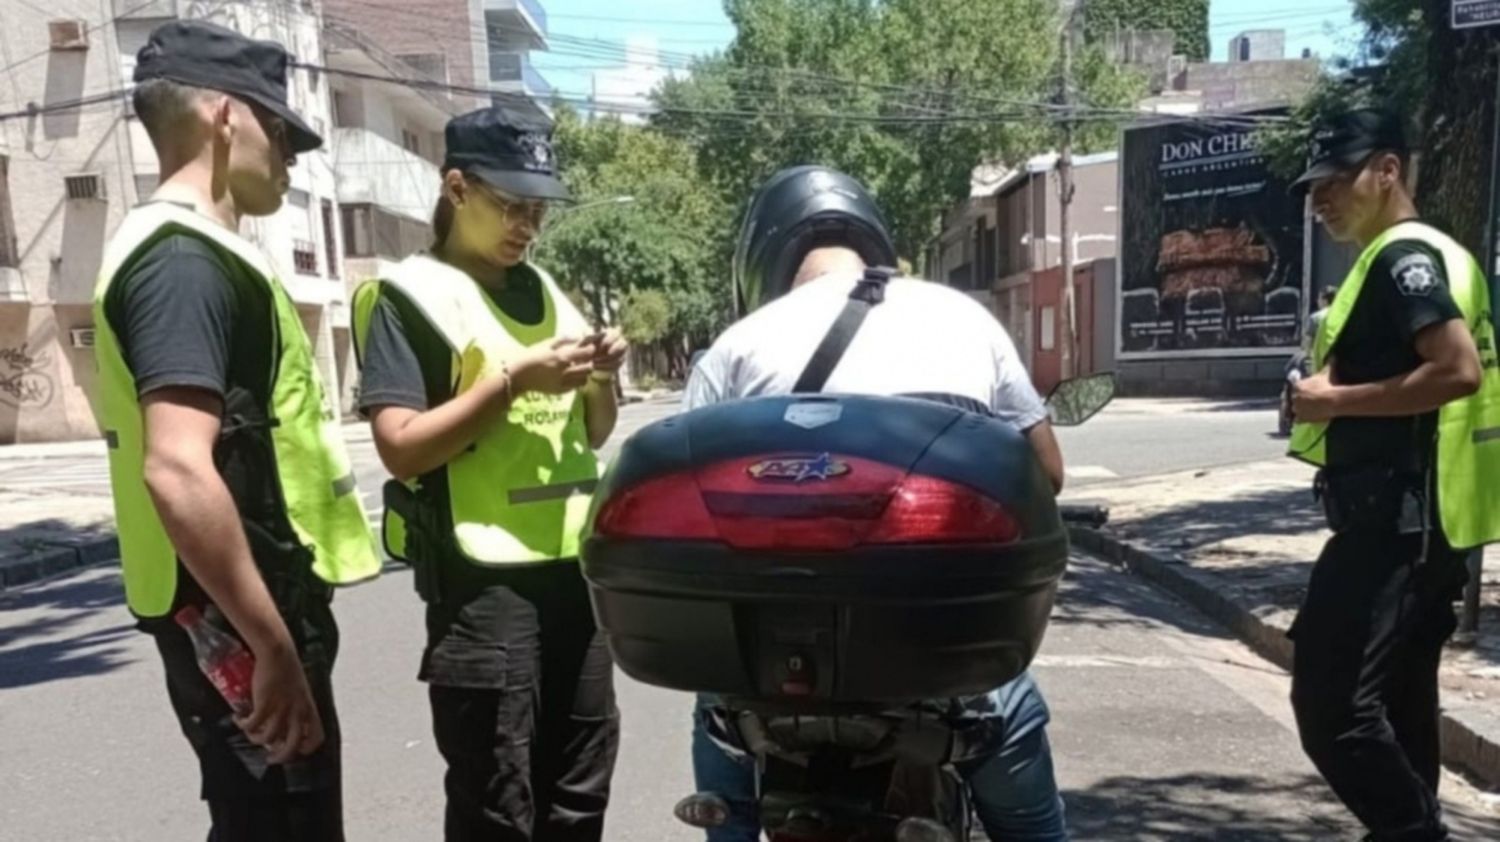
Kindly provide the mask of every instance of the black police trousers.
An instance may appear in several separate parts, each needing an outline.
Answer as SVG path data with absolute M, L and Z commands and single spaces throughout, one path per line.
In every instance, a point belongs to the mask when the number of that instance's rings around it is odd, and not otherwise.
M 331 673 L 337 650 L 337 629 L 328 603 L 316 600 L 301 620 L 287 623 L 296 641 L 325 735 L 325 742 L 314 754 L 283 765 L 267 766 L 265 750 L 251 742 L 234 723 L 228 705 L 200 671 L 189 636 L 173 624 L 159 624 L 150 628 L 163 661 L 169 698 L 181 728 L 197 756 L 201 772 L 201 797 L 208 805 L 211 821 L 208 842 L 343 842 L 340 728 L 333 697 Z
M 444 601 L 429 607 L 429 643 L 420 677 L 428 683 L 436 744 L 447 763 L 445 833 L 446 842 L 594 842 L 603 839 L 604 818 L 619 741 L 619 716 L 615 701 L 612 660 L 596 625 L 577 561 L 560 561 L 533 567 L 491 572 L 486 583 L 462 597 L 452 583 L 445 582 Z
M 1437 526 L 1427 533 L 1399 534 L 1393 523 L 1388 529 L 1364 528 L 1340 532 L 1329 541 L 1313 570 L 1307 595 L 1290 634 L 1295 642 L 1292 700 L 1304 750 L 1341 800 L 1367 828 L 1376 842 L 1422 842 L 1448 839 L 1437 797 L 1440 769 L 1438 669 L 1443 645 L 1457 627 L 1453 605 L 1465 582 L 1464 553 L 1451 549 Z

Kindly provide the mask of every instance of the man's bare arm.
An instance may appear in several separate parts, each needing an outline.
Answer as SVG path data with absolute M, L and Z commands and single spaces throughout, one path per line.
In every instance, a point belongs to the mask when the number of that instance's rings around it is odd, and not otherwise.
M 167 388 L 152 392 L 142 399 L 145 424 L 144 480 L 159 516 L 180 559 L 248 644 L 257 659 L 252 713 L 241 725 L 254 741 L 273 749 L 272 762 L 283 762 L 296 753 L 310 753 L 324 741 L 322 727 L 292 639 L 254 562 L 233 500 L 214 463 L 213 453 L 220 429 L 222 400 L 211 392 L 188 388 Z
M 1410 372 L 1373 383 L 1344 385 L 1333 383 L 1328 368 L 1311 378 L 1303 378 L 1294 388 L 1293 409 L 1299 421 L 1321 422 L 1340 417 L 1399 417 L 1417 415 L 1433 411 L 1452 401 L 1469 396 L 1479 390 L 1482 379 L 1482 367 L 1476 346 L 1464 322 L 1454 319 L 1426 327 L 1415 337 L 1415 347 L 1423 362 Z
M 1060 493 L 1064 487 L 1065 477 L 1065 466 L 1060 446 L 1050 421 L 1043 421 L 1025 431 L 1025 435 L 1036 453 L 1037 457 L 1053 486 L 1055 493 Z

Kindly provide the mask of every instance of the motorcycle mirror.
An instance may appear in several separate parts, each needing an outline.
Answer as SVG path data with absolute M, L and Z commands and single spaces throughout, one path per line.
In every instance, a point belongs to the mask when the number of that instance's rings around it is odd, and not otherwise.
M 1113 371 L 1066 380 L 1058 384 L 1049 395 L 1046 401 L 1050 419 L 1055 426 L 1079 426 L 1104 409 L 1115 397 L 1117 386 L 1117 378 Z

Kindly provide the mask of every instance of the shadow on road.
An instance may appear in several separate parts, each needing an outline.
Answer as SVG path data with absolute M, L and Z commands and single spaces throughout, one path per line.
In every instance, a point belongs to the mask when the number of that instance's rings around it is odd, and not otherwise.
M 1169 549 L 1182 549 L 1206 545 L 1232 538 L 1254 535 L 1273 536 L 1301 535 L 1322 529 L 1326 521 L 1309 488 L 1278 488 L 1242 495 L 1228 500 L 1192 501 L 1131 521 L 1128 527 L 1120 532 L 1134 536 L 1149 536 L 1152 544 Z
M 1326 785 L 1314 776 L 1286 782 L 1248 776 L 1188 774 L 1162 778 L 1110 777 L 1085 790 L 1064 793 L 1069 823 L 1075 840 L 1150 840 L 1164 842 L 1211 840 L 1218 842 L 1308 842 L 1344 838 L 1349 828 L 1339 820 Z
M 0 526 L 0 558 L 21 558 L 91 544 L 114 536 L 113 523 L 98 523 L 81 526 L 56 517 Z M 64 501 L 60 506 L 67 506 Z
M 1061 588 L 1051 621 L 1052 626 L 1082 625 L 1092 629 L 1132 629 L 1150 631 L 1171 628 L 1199 637 L 1228 640 L 1233 638 L 1228 631 L 1202 614 L 1163 594 L 1144 580 L 1134 577 L 1123 577 L 1113 580 L 1109 589 L 1077 586 L 1078 577 L 1086 567 L 1105 564 L 1099 560 L 1074 558 L 1070 563 L 1070 570 Z
M 0 689 L 15 688 L 111 672 L 132 662 L 125 654 L 125 641 L 136 633 L 123 602 L 123 591 L 116 568 L 95 568 L 56 581 L 0 595 Z M 121 618 L 124 622 L 102 626 L 95 617 L 102 611 Z M 74 628 L 81 625 L 90 627 L 84 632 Z

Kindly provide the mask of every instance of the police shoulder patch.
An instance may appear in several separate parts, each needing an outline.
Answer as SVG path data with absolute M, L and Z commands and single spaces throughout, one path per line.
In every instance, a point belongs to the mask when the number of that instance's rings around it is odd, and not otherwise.
M 1424 253 L 1415 253 L 1405 257 L 1395 263 L 1391 273 L 1399 291 L 1406 296 L 1428 296 L 1439 282 L 1439 271 L 1431 257 Z

